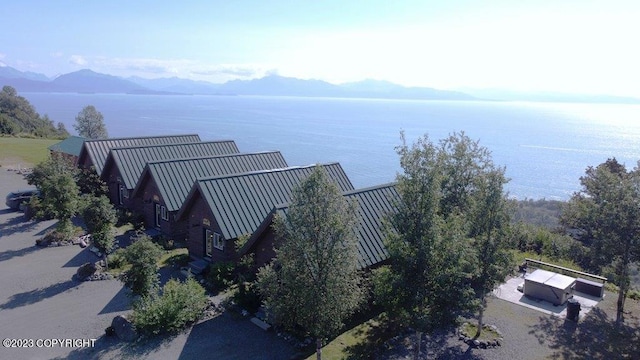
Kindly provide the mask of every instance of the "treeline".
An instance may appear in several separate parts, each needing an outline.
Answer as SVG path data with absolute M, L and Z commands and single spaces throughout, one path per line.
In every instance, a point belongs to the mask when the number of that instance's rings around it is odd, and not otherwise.
M 511 210 L 511 218 L 514 223 L 518 223 L 520 222 L 549 229 L 556 229 L 560 225 L 559 220 L 562 210 L 563 205 L 567 203 L 557 200 L 536 199 L 538 200 L 528 199 L 522 200 L 511 200 L 510 208 Z
M 46 115 L 40 116 L 26 98 L 19 96 L 16 90 L 10 86 L 4 86 L 0 94 L 0 135 L 7 136 L 42 137 L 43 138 L 56 138 L 63 139 L 69 136 L 69 133 L 62 122 L 55 123 Z

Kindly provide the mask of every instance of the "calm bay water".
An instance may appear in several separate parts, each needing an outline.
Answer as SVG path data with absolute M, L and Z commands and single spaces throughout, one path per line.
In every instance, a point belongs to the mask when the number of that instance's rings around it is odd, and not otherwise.
M 399 169 L 399 161 L 394 149 L 400 142 L 399 131 L 404 130 L 409 143 L 425 133 L 434 142 L 455 131 L 462 131 L 492 151 L 494 162 L 505 166 L 510 180 L 507 189 L 512 197 L 529 198 L 566 199 L 579 188 L 579 178 L 590 164 L 594 166 L 613 156 L 632 169 L 640 158 L 640 106 L 611 104 L 566 104 L 472 101 L 425 101 L 236 96 L 183 96 L 25 93 L 25 97 L 34 105 L 40 114 L 47 114 L 55 122 L 63 122 L 72 133 L 75 117 L 85 105 L 94 105 L 104 116 L 110 137 L 197 133 L 203 140 L 234 139 L 242 152 L 280 150 L 291 165 L 304 165 L 319 162 L 340 162 L 356 187 L 365 187 L 393 181 Z

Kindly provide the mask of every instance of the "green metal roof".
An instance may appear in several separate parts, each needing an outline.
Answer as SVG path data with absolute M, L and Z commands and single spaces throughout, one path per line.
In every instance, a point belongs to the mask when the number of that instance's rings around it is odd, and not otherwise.
M 235 142 L 230 140 L 216 141 L 156 145 L 114 148 L 111 149 L 104 166 L 102 176 L 104 181 L 107 173 L 114 166 L 118 168 L 123 180 L 124 185 L 129 189 L 134 189 L 147 163 L 151 161 L 162 160 L 215 156 L 219 155 L 236 154 L 239 152 Z
M 238 154 L 217 156 L 157 161 L 149 162 L 144 170 L 132 195 L 134 198 L 147 181 L 153 180 L 157 186 L 166 206 L 169 211 L 177 211 L 181 207 L 194 183 L 199 178 L 206 178 L 216 176 L 242 173 L 261 170 L 284 168 L 288 166 L 282 154 L 278 151 Z
M 79 156 L 85 140 L 86 138 L 78 136 L 70 136 L 60 142 L 59 142 L 48 147 L 49 150 L 63 153 L 75 156 Z
M 345 198 L 356 201 L 358 216 L 357 233 L 359 242 L 358 247 L 358 264 L 361 269 L 376 265 L 387 259 L 389 255 L 384 243 L 385 236 L 384 231 L 384 222 L 387 216 L 396 211 L 395 203 L 400 199 L 394 182 L 376 186 L 345 192 L 343 194 Z M 286 217 L 289 204 L 282 204 L 276 206 L 259 227 L 259 228 L 240 251 L 241 255 L 251 251 L 262 232 L 266 231 L 268 227 L 272 225 L 273 214 L 278 213 Z
M 200 137 L 196 134 L 189 134 L 187 135 L 149 136 L 150 137 L 134 137 L 114 138 L 104 139 L 86 140 L 81 150 L 79 157 L 79 163 L 82 164 L 85 158 L 89 157 L 98 175 L 102 174 L 105 162 L 111 148 L 138 146 L 170 144 L 201 142 Z
M 269 214 L 276 204 L 289 202 L 293 188 L 312 173 L 316 165 L 310 165 L 302 167 L 293 167 L 202 179 L 197 180 L 178 214 L 178 219 L 183 218 L 193 198 L 200 195 L 207 203 L 220 227 L 224 239 L 233 239 L 244 234 L 252 234 Z M 353 186 L 339 163 L 320 165 L 343 192 L 353 190 Z

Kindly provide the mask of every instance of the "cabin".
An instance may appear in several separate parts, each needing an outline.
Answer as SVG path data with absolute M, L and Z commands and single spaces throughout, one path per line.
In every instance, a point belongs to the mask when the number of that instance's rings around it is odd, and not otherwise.
M 131 194 L 133 206 L 143 217 L 147 228 L 155 228 L 171 238 L 182 241 L 186 238 L 187 234 L 186 222 L 176 222 L 176 215 L 197 179 L 262 170 L 284 168 L 288 166 L 282 154 L 278 151 L 249 153 L 180 159 L 174 159 L 148 162 Z
M 390 183 L 371 187 L 344 192 L 343 196 L 350 201 L 356 201 L 358 221 L 357 227 L 358 245 L 358 264 L 360 269 L 367 269 L 374 268 L 382 264 L 387 260 L 389 255 L 384 243 L 385 236 L 384 229 L 385 218 L 396 211 L 396 202 L 400 199 L 394 182 Z M 288 209 L 288 204 L 275 206 L 258 228 L 239 251 L 238 255 L 242 256 L 253 253 L 255 265 L 261 267 L 269 263 L 275 256 L 276 237 L 272 227 L 275 214 L 286 216 Z
M 234 141 L 226 140 L 222 141 L 216 141 L 139 146 L 112 148 L 106 158 L 100 178 L 107 184 L 109 198 L 114 205 L 134 210 L 130 198 L 130 194 L 135 187 L 148 161 L 186 158 L 187 157 L 197 157 L 235 154 L 240 153 Z
M 292 191 L 301 181 L 310 175 L 316 166 L 321 166 L 331 180 L 335 182 L 342 192 L 353 190 L 353 186 L 339 163 L 321 164 L 272 170 L 268 170 L 200 179 L 195 182 L 177 215 L 177 221 L 187 221 L 188 231 L 187 245 L 191 259 L 197 260 L 204 259 L 209 262 L 232 260 L 236 257 L 236 241 L 241 235 L 251 236 L 277 204 L 289 203 Z
M 101 139 L 85 140 L 78 158 L 78 166 L 84 169 L 94 168 L 99 177 L 102 173 L 105 162 L 110 150 L 113 148 L 123 147 L 161 145 L 183 143 L 192 143 L 201 141 L 199 135 L 195 134 L 187 135 L 174 135 L 160 136 L 138 137 L 129 137 Z
M 75 165 L 78 163 L 78 159 L 81 151 L 83 147 L 84 142 L 86 138 L 78 136 L 70 136 L 65 139 L 59 142 L 48 147 L 51 155 L 58 154 L 62 156 L 67 159 Z

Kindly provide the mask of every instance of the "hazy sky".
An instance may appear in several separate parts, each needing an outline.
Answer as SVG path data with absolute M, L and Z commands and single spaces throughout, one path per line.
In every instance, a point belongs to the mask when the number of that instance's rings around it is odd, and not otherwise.
M 247 1 L 237 0 L 215 1 L 73 1 L 4 1 L 0 42 L 0 64 L 53 76 L 85 68 L 120 76 L 163 77 L 173 76 L 219 82 L 237 78 L 248 79 L 271 73 L 302 78 L 320 79 L 335 83 L 361 80 L 367 78 L 386 80 L 409 86 L 426 86 L 444 89 L 475 88 L 498 88 L 640 96 L 640 1 L 539 0 L 445 1 L 372 0 L 366 1 L 331 0 L 315 1 Z

